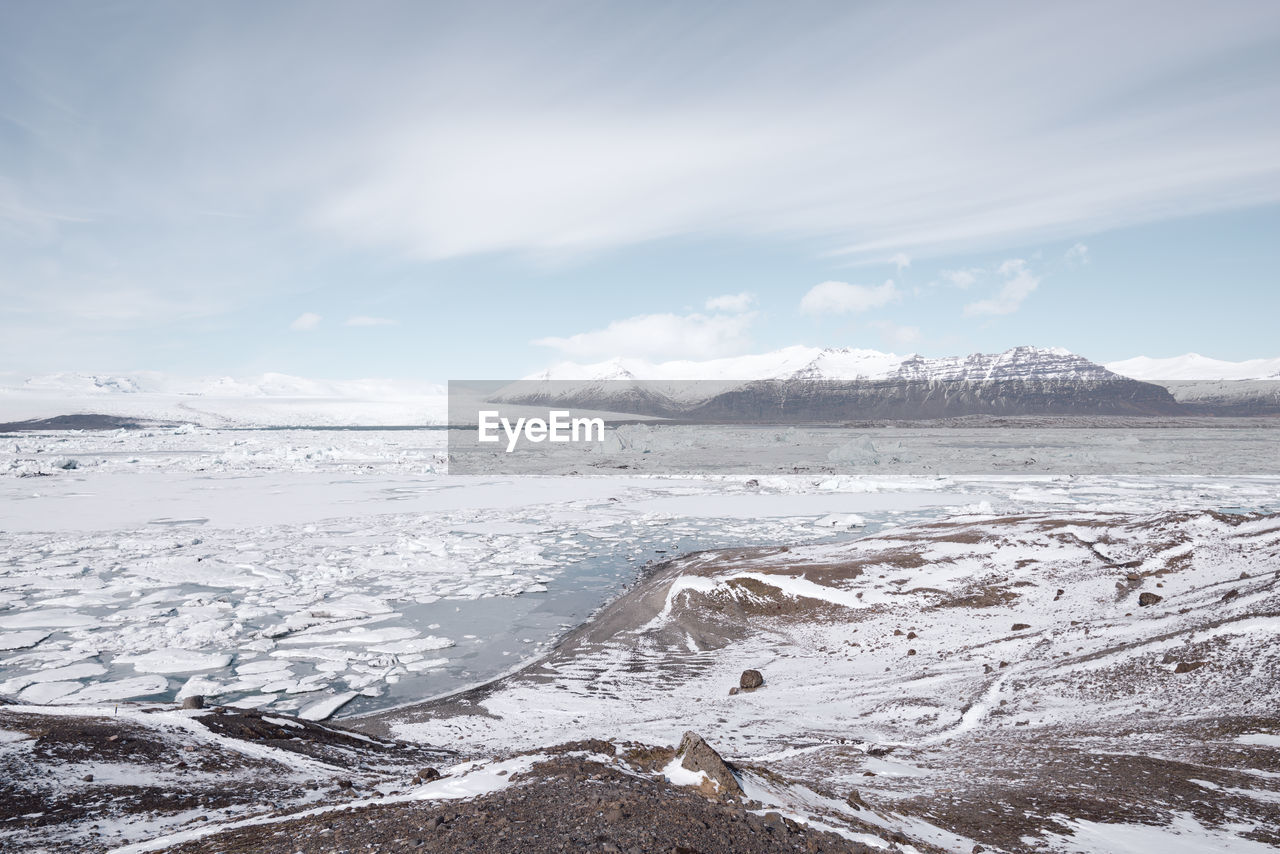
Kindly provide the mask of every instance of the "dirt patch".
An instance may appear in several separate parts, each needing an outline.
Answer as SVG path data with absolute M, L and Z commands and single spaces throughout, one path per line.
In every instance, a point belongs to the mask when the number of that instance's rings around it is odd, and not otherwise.
M 758 816 L 740 805 L 720 803 L 653 777 L 628 773 L 613 766 L 561 755 L 513 777 L 504 790 L 463 802 L 428 802 L 356 808 L 275 825 L 234 830 L 168 849 L 174 852 L 254 852 L 258 854 L 296 854 L 299 839 L 307 839 L 314 849 L 446 852 L 453 854 L 504 854 L 515 851 L 585 851 L 648 854 L 652 852 L 743 853 L 794 851 L 870 854 L 875 849 L 774 816 Z

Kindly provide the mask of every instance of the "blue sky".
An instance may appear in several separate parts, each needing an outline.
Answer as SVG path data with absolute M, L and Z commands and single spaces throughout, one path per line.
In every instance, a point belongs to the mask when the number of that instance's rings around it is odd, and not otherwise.
M 183 374 L 290 373 L 322 377 L 454 378 L 519 375 L 560 359 L 714 357 L 804 343 L 944 355 L 1030 344 L 1066 347 L 1098 361 L 1197 352 L 1226 359 L 1280 356 L 1280 5 L 1268 3 L 568 4 L 17 2 L 0 10 L 0 373 L 154 370 Z

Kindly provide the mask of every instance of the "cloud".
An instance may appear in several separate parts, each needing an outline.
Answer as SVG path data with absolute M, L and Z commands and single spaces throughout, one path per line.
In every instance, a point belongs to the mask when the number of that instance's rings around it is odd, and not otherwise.
M 900 294 L 892 279 L 879 286 L 867 286 L 835 281 L 827 281 L 815 286 L 806 293 L 800 302 L 800 310 L 805 313 L 817 315 L 832 314 L 859 313 L 888 304 L 900 298 Z
M 492 252 L 576 254 L 679 236 L 811 237 L 824 249 L 862 259 L 996 248 L 1178 216 L 1280 200 L 1280 123 L 1267 108 L 1280 93 L 1274 74 L 1253 74 L 1241 58 L 1264 43 L 1280 12 L 1252 5 L 1225 16 L 1191 2 L 1150 27 L 1154 7 L 1086 3 L 999 5 L 977 12 L 948 7 L 926 17 L 854 3 L 828 16 L 787 21 L 757 13 L 690 31 L 679 13 L 642 13 L 608 33 L 573 23 L 552 27 L 531 12 L 512 31 L 550 34 L 522 45 L 498 45 L 470 30 L 469 56 L 484 57 L 483 69 L 458 54 L 446 55 L 447 69 L 414 69 L 442 80 L 482 80 L 481 98 L 464 91 L 356 133 L 325 174 L 340 177 L 314 194 L 307 221 L 357 244 L 390 248 L 424 259 Z M 680 31 L 680 39 L 664 39 L 664 68 L 638 82 L 630 70 L 658 34 Z M 595 45 L 589 74 L 562 62 L 565 44 Z M 846 48 L 851 34 L 875 29 L 882 37 L 852 55 Z M 1212 85 L 1187 85 L 1187 74 L 1212 69 L 1223 76 Z M 1064 76 L 1062 65 L 1081 54 L 1095 59 Z M 1133 33 L 1143 33 L 1143 50 L 1131 51 Z
M 1081 265 L 1087 265 L 1090 261 L 1089 251 L 1087 246 L 1082 243 L 1078 242 L 1068 249 L 1064 255 L 1064 259 L 1068 266 Z
M 710 298 L 704 303 L 707 311 L 720 311 L 734 313 L 740 313 L 748 310 L 756 301 L 755 295 L 744 292 L 736 294 L 728 294 Z
M 1280 203 L 1280 79 L 1274 47 L 1280 3 L 1240 3 L 1229 10 L 1187 1 L 943 4 L 921 16 L 904 4 L 836 3 L 825 14 L 781 15 L 769 4 L 745 4 L 732 15 L 701 15 L 685 4 L 620 4 L 608 14 L 568 14 L 556 4 L 506 3 L 496 27 L 489 7 L 387 0 L 373 17 L 357 4 L 278 4 L 246 30 L 242 4 L 106 4 L 101 15 L 74 15 L 51 3 L 0 4 L 0 105 L 5 163 L 22 164 L 0 178 L 0 250 L 10 322 L 0 325 L 0 352 L 26 328 L 66 333 L 69 318 L 100 293 L 128 292 L 165 310 L 112 321 L 135 331 L 207 316 L 233 317 L 264 298 L 286 305 L 315 292 L 313 269 L 367 263 L 385 272 L 404 260 L 513 255 L 516 262 L 583 258 L 641 244 L 655 270 L 677 254 L 674 241 L 748 241 L 762 252 L 833 252 L 852 263 L 911 257 L 914 267 L 945 252 L 1000 251 L 1053 238 L 1065 246 L 1089 233 L 1158 220 Z M 90 352 L 132 354 L 154 336 L 121 334 Z
M 901 252 L 893 254 L 889 259 L 889 262 L 895 265 L 899 274 L 905 269 L 910 267 L 911 263 L 911 257 L 906 253 Z
M 967 289 L 977 281 L 980 271 L 975 269 L 970 269 L 966 270 L 945 270 L 940 272 L 940 277 L 951 285 L 961 289 Z
M 360 315 L 350 317 L 345 321 L 344 325 L 350 327 L 370 327 L 398 325 L 398 321 L 393 319 Z
M 1012 314 L 1020 308 L 1024 300 L 1036 290 L 1041 279 L 1029 269 L 1024 259 L 1010 259 L 1002 263 L 996 271 L 1005 281 L 997 295 L 989 299 L 976 301 L 965 306 L 962 313 L 966 316 L 995 316 Z
M 312 312 L 305 312 L 290 323 L 289 328 L 295 331 L 309 331 L 315 329 L 322 322 L 322 316 Z
M 748 343 L 748 329 L 757 315 L 753 312 L 744 313 L 707 315 L 696 313 L 684 315 L 666 314 L 647 314 L 612 322 L 607 327 L 566 337 L 547 337 L 534 340 L 532 344 L 556 349 L 568 358 L 585 360 L 621 357 L 638 357 L 662 360 L 683 358 L 708 359 L 741 352 Z
M 922 333 L 919 327 L 913 326 L 900 325 L 887 321 L 876 321 L 870 325 L 879 331 L 880 337 L 893 348 L 907 348 L 918 342 L 922 337 Z

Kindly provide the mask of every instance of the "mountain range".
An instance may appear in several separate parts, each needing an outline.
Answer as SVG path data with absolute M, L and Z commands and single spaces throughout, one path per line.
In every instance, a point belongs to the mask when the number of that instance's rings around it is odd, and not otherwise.
M 1176 415 L 1182 409 L 1164 387 L 1125 377 L 1063 349 L 1019 347 L 1000 353 L 929 359 L 916 355 L 899 356 L 870 350 L 789 348 L 770 354 L 700 363 L 677 362 L 653 365 L 617 360 L 593 366 L 564 365 L 504 387 L 492 400 L 508 404 L 574 407 L 698 421 L 734 422 L 839 421 L 854 419 L 915 419 L 980 415 Z
M 1142 357 L 1100 365 L 1060 348 L 1018 347 L 1001 353 L 935 358 L 858 349 L 793 346 L 766 353 L 702 361 L 651 362 L 620 358 L 593 364 L 562 363 L 504 388 L 494 399 L 507 403 L 551 404 L 679 419 L 747 421 L 925 418 L 979 414 L 1280 415 L 1280 358 L 1230 362 L 1192 354 L 1164 359 Z M 444 387 L 426 382 L 391 380 L 319 380 L 274 373 L 245 378 L 221 377 L 190 379 L 154 372 L 122 374 L 58 373 L 0 382 L 0 423 L 91 413 L 138 419 L 192 422 L 209 426 L 365 426 L 442 424 L 447 420 Z

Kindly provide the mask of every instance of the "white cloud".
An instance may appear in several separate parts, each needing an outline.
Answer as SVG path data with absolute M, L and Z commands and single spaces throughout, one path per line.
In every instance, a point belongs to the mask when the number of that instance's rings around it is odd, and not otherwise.
M 397 325 L 399 322 L 393 319 L 378 317 L 359 315 L 349 317 L 343 325 L 350 327 L 367 327 L 388 326 Z
M 899 275 L 905 269 L 910 267 L 911 263 L 911 257 L 907 253 L 899 252 L 890 257 L 889 262 L 894 264 L 897 268 Z
M 757 315 L 753 312 L 744 313 L 705 315 L 696 313 L 687 315 L 661 314 L 642 315 L 612 322 L 607 327 L 566 337 L 547 337 L 534 340 L 532 344 L 553 348 L 572 359 L 605 359 L 617 357 L 640 357 L 658 360 L 715 358 L 740 352 L 749 344 L 747 331 Z
M 940 273 L 941 278 L 950 284 L 961 289 L 967 289 L 976 282 L 980 271 L 973 269 L 967 270 L 945 270 Z
M 807 292 L 801 301 L 800 308 L 802 312 L 810 314 L 841 314 L 862 312 L 885 305 L 900 298 L 900 294 L 892 279 L 879 286 L 867 286 L 835 281 L 827 281 L 815 286 Z
M 290 324 L 290 329 L 297 331 L 309 331 L 314 329 L 319 325 L 322 320 L 322 316 L 312 312 L 304 312 Z
M 310 222 L 351 240 L 431 258 L 490 252 L 582 253 L 680 235 L 816 237 L 823 248 L 862 260 L 1006 246 L 1142 222 L 1280 200 L 1280 123 L 1268 108 L 1280 92 L 1274 75 L 1253 74 L 1227 57 L 1258 49 L 1278 14 L 1255 5 L 1225 16 L 1191 3 L 1162 18 L 1168 26 L 1147 27 L 1152 10 L 1140 4 L 1122 9 L 1096 2 L 938 9 L 926 17 L 850 4 L 817 25 L 746 15 L 732 24 L 732 39 L 716 23 L 690 34 L 678 14 L 643 16 L 647 26 L 601 34 L 566 25 L 554 35 L 597 45 L 599 59 L 588 74 L 570 71 L 553 39 L 508 49 L 471 49 L 484 69 L 455 54 L 442 80 L 484 80 L 483 98 L 458 97 L 370 125 L 367 137 L 347 138 L 329 175 L 343 176 L 311 197 Z M 665 46 L 663 69 L 620 91 L 613 78 L 633 79 L 628 65 L 665 26 L 685 34 Z M 873 28 L 884 36 L 853 55 L 846 49 L 850 34 Z M 1224 76 L 1214 85 L 1187 85 L 1187 73 L 1210 66 Z M 1064 76 L 1060 69 L 1082 54 L 1095 58 Z M 1144 32 L 1142 51 L 1132 51 L 1132 32 Z
M 1078 242 L 1065 252 L 1064 259 L 1068 265 L 1087 265 L 1090 261 L 1089 251 L 1087 246 L 1082 243 Z
M 987 316 L 1012 314 L 1020 308 L 1024 300 L 1036 290 L 1041 279 L 1029 269 L 1024 259 L 1010 259 L 1002 263 L 996 272 L 1005 279 L 1004 283 L 995 297 L 971 303 L 965 306 L 963 312 L 965 316 Z
M 734 313 L 740 313 L 748 310 L 756 301 L 755 295 L 745 292 L 735 294 L 728 294 L 710 298 L 704 303 L 707 311 L 720 311 Z
M 889 321 L 878 321 L 870 324 L 879 331 L 880 337 L 889 345 L 894 348 L 909 348 L 922 338 L 922 333 L 919 327 L 895 324 Z

